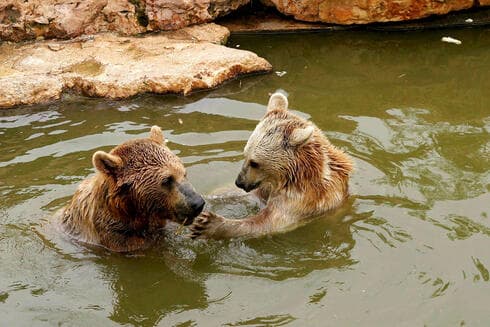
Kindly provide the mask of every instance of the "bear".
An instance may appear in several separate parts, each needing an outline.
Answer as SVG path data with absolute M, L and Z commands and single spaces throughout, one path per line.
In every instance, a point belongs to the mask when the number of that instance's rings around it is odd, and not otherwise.
M 82 181 L 68 205 L 60 210 L 57 219 L 58 225 L 65 233 L 82 242 L 101 246 L 116 252 L 127 252 L 146 249 L 156 241 L 168 222 L 172 221 L 185 225 L 191 224 L 196 216 L 200 214 L 205 204 L 204 200 L 187 180 L 186 171 L 181 161 L 166 145 L 162 130 L 157 126 L 152 126 L 149 137 L 127 141 L 113 148 L 109 153 L 98 151 L 93 154 L 92 161 L 97 173 Z
M 349 155 L 332 145 L 320 129 L 311 122 L 296 115 L 288 110 L 288 100 L 283 94 L 276 92 L 270 97 L 265 115 L 258 124 L 248 140 L 244 150 L 244 163 L 235 182 L 236 186 L 247 192 L 251 192 L 263 202 L 263 207 L 257 214 L 241 219 L 228 219 L 208 211 L 201 213 L 190 227 L 190 238 L 212 238 L 217 239 L 241 237 L 257 237 L 269 234 L 291 230 L 304 223 L 310 218 L 324 214 L 340 206 L 348 196 L 348 182 L 353 169 L 353 162 Z

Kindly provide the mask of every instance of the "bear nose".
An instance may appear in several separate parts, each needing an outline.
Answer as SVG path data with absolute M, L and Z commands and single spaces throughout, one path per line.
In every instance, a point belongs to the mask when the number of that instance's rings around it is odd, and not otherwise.
M 204 208 L 205 202 L 203 198 L 199 196 L 195 201 L 194 200 L 191 206 L 193 211 L 194 211 L 195 215 L 197 215 L 202 212 L 203 208 Z
M 239 176 L 235 181 L 235 185 L 239 188 L 244 189 L 245 187 L 244 183 L 241 180 Z

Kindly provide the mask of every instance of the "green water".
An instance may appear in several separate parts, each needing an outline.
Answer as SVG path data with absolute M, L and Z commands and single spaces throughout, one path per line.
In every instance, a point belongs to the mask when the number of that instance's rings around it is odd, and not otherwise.
M 69 96 L 55 104 L 0 111 L 0 326 L 107 326 L 111 325 L 174 326 L 486 326 L 490 325 L 490 97 L 490 29 L 465 30 L 406 33 L 369 33 L 365 32 L 233 37 L 229 45 L 253 50 L 286 74 L 280 77 L 274 73 L 233 81 L 215 90 L 185 97 L 147 95 L 119 102 Z M 234 181 L 240 167 L 242 147 L 265 109 L 268 93 L 280 88 L 289 93 L 291 107 L 315 122 L 333 142 L 355 157 L 356 171 L 351 181 L 352 198 L 337 216 L 325 217 L 289 233 L 253 240 L 195 242 L 169 233 L 161 247 L 133 255 L 122 255 L 80 245 L 54 235 L 39 233 L 41 223 L 55 210 L 66 203 L 80 181 L 94 172 L 89 161 L 94 150 L 109 148 L 130 138 L 146 135 L 151 124 L 162 126 L 171 148 L 183 159 L 194 187 L 205 194 Z M 460 46 L 439 42 L 446 34 L 463 40 Z

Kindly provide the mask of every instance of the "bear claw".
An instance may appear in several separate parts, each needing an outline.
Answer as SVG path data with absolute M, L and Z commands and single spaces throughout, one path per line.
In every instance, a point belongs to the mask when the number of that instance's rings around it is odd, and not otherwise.
M 207 212 L 203 212 L 195 219 L 193 223 L 190 227 L 191 232 L 190 237 L 191 239 L 195 239 L 202 235 L 202 232 L 206 229 L 206 225 L 207 225 L 209 221 L 208 217 Z
M 209 212 L 202 212 L 199 216 L 195 218 L 194 222 L 189 226 L 191 232 L 188 236 L 192 239 L 203 237 L 209 237 L 213 235 L 215 231 L 217 223 L 219 224 L 223 218 L 213 213 Z

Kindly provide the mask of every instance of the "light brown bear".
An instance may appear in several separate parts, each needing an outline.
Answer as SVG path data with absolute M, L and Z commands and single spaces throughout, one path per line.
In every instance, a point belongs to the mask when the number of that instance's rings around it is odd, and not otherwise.
M 159 127 L 152 126 L 149 138 L 145 138 L 128 141 L 114 148 L 108 153 L 98 150 L 92 157 L 93 164 L 97 171 L 95 175 L 86 179 L 80 184 L 69 205 L 61 210 L 58 217 L 61 229 L 79 241 L 100 245 L 114 251 L 125 252 L 147 248 L 155 241 L 169 220 L 184 224 L 190 224 L 201 211 L 205 203 L 203 199 L 186 179 L 186 171 L 181 161 L 165 144 L 163 133 Z
M 293 229 L 310 217 L 318 216 L 338 207 L 348 196 L 348 181 L 353 168 L 353 163 L 349 156 L 329 142 L 321 130 L 312 123 L 288 111 L 288 102 L 286 97 L 278 92 L 270 97 L 266 114 L 255 128 L 244 149 L 244 163 L 235 183 L 240 188 L 248 192 L 252 191 L 265 203 L 265 207 L 255 215 L 242 219 L 228 219 L 209 212 L 203 212 L 191 226 L 191 238 L 213 238 L 254 237 Z

